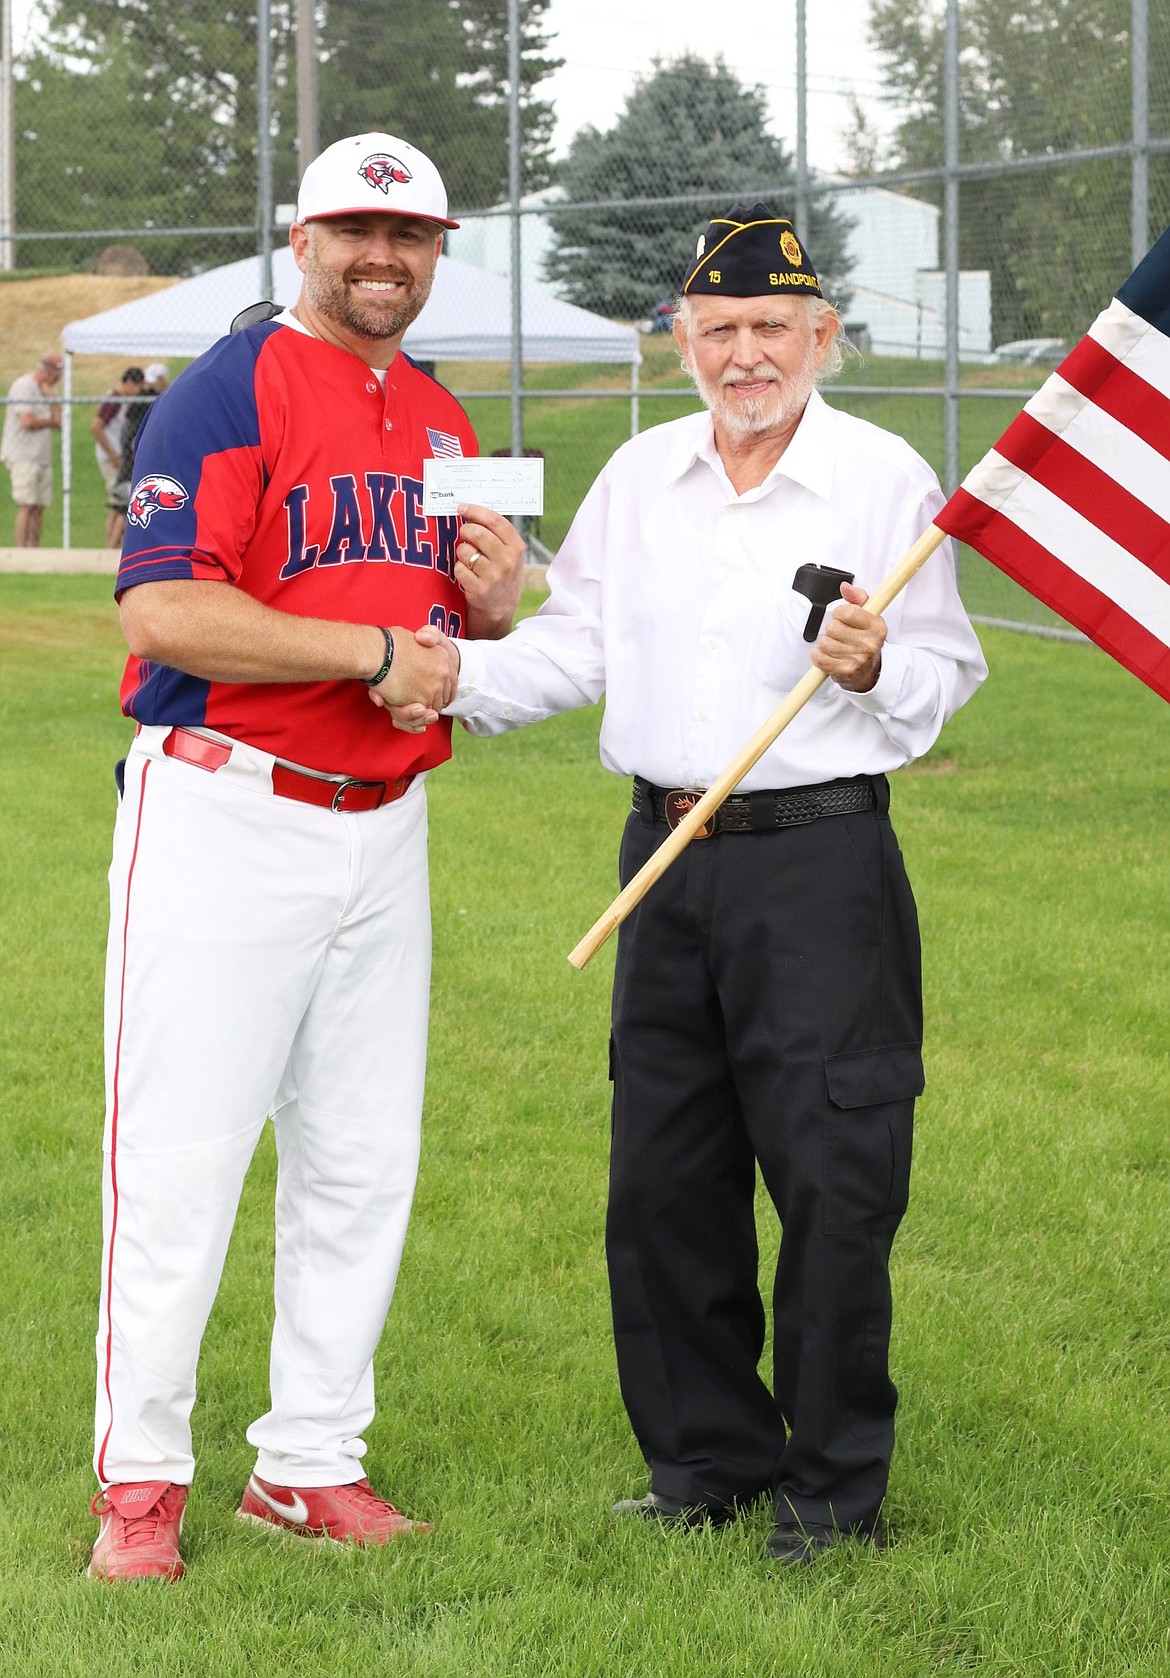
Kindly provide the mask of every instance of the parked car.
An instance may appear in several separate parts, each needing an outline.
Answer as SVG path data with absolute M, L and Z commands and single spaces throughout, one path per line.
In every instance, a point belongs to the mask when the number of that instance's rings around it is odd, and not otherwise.
M 1036 365 L 1055 366 L 1064 359 L 1067 352 L 1064 340 L 1057 338 L 1033 338 L 1009 342 L 996 347 L 993 358 L 997 362 Z

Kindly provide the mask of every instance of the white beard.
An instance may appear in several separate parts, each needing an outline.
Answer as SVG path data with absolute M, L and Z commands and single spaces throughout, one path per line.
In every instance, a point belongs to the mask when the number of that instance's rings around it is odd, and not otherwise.
M 770 364 L 762 363 L 755 368 L 725 375 L 717 382 L 706 381 L 688 361 L 688 370 L 705 405 L 719 424 L 730 433 L 745 437 L 775 430 L 787 429 L 799 419 L 815 386 L 816 364 L 816 340 L 810 340 L 804 362 L 795 373 L 782 377 Z M 727 385 L 754 382 L 766 378 L 772 386 L 779 386 L 780 398 L 778 402 L 772 390 L 750 399 L 729 399 L 722 394 Z

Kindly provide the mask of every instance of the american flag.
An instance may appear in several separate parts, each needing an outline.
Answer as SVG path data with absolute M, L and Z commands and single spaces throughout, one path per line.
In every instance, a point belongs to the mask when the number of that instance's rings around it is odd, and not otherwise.
M 1164 698 L 1170 700 L 1170 228 L 1159 239 L 1080 342 L 946 504 L 934 523 L 975 549 L 1079 629 Z
M 427 427 L 427 435 L 434 458 L 463 458 L 463 453 L 461 443 L 458 437 L 433 428 Z

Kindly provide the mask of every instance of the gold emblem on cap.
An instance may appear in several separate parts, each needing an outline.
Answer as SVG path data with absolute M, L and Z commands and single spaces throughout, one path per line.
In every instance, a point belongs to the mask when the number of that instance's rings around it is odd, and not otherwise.
M 782 251 L 787 260 L 794 266 L 801 266 L 803 262 L 803 256 L 800 245 L 791 230 L 785 229 L 780 236 L 779 244 Z

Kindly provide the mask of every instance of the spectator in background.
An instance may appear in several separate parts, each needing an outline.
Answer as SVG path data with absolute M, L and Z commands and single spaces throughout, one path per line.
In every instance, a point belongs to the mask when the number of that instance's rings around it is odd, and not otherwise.
M 64 367 L 61 356 L 46 353 L 32 372 L 19 376 L 10 386 L 0 445 L 0 459 L 9 470 L 13 498 L 17 507 L 14 538 L 16 547 L 37 547 L 40 542 L 44 507 L 50 503 L 52 491 L 52 432 L 61 429 L 61 406 L 53 398 Z
M 121 540 L 130 495 L 134 479 L 134 459 L 139 430 L 153 401 L 166 389 L 170 381 L 167 366 L 161 363 L 152 363 L 145 370 L 145 382 L 141 395 L 125 405 L 121 462 L 116 481 L 110 486 L 109 503 L 111 514 L 117 514 L 122 522 L 117 540 Z
M 108 493 L 107 508 L 106 546 L 120 547 L 125 523 L 125 506 L 118 508 L 115 490 L 121 475 L 123 443 L 129 404 L 125 399 L 141 394 L 146 382 L 146 375 L 141 368 L 132 366 L 126 369 L 119 384 L 110 391 L 98 409 L 91 426 L 96 446 L 96 460 Z

